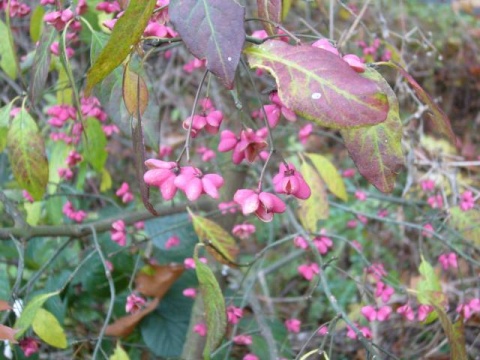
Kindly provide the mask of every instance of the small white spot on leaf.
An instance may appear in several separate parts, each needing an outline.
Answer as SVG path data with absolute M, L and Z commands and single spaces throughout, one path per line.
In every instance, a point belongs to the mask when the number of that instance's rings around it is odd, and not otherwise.
M 227 58 L 228 61 L 232 61 L 232 58 L 230 57 Z
M 322 94 L 320 93 L 313 93 L 311 96 L 312 99 L 316 100 L 321 98 Z

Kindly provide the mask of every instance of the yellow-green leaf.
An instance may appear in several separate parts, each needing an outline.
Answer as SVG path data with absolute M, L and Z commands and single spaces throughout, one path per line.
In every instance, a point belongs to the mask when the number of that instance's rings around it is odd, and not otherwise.
M 307 153 L 306 156 L 312 163 L 322 178 L 328 188 L 332 193 L 343 201 L 347 201 L 348 197 L 343 179 L 339 173 L 334 165 L 325 157 L 319 154 Z
M 96 171 L 101 172 L 103 171 L 103 168 L 108 156 L 108 154 L 106 150 L 107 140 L 106 136 L 103 131 L 100 123 L 97 119 L 93 118 L 87 118 L 84 123 L 84 133 L 83 139 L 84 149 L 83 154 L 85 159 Z
M 7 137 L 9 125 L 10 113 L 12 107 L 12 103 L 8 103 L 0 109 L 0 154 L 4 150 L 7 144 Z
M 218 224 L 211 220 L 194 214 L 188 209 L 191 216 L 195 232 L 198 236 L 200 241 L 205 244 L 208 251 L 213 256 L 220 262 L 224 264 L 235 264 L 235 259 L 238 253 L 238 248 L 236 242 L 230 234 Z
M 126 351 L 121 347 L 119 342 L 118 341 L 114 352 L 110 357 L 109 360 L 130 360 L 130 359 Z
M 285 20 L 290 10 L 292 4 L 292 0 L 282 0 L 282 20 Z
M 100 191 L 103 192 L 108 191 L 112 186 L 112 181 L 111 176 L 107 169 L 103 168 L 105 169 L 102 169 L 102 175 L 100 187 Z
M 450 222 L 452 226 L 460 232 L 463 237 L 477 245 L 480 245 L 480 211 L 475 209 L 471 209 L 468 211 L 462 211 L 458 206 L 450 208 Z
M 129 114 L 135 118 L 137 118 L 142 115 L 145 111 L 148 105 L 148 96 L 149 98 L 148 89 L 145 80 L 139 75 L 135 72 L 130 69 L 130 64 L 125 67 L 123 75 L 123 84 L 122 88 L 124 104 Z
M 9 159 L 15 179 L 21 188 L 27 190 L 35 200 L 40 200 L 45 191 L 49 176 L 48 164 L 45 152 L 44 141 L 34 120 L 26 110 L 22 109 L 13 120 L 8 132 L 7 139 L 7 144 L 9 151 Z
M 311 195 L 307 200 L 299 201 L 299 207 L 297 211 L 298 216 L 304 228 L 309 232 L 315 233 L 318 229 L 317 224 L 319 220 L 327 219 L 329 215 L 329 207 L 325 185 L 322 179 L 312 166 L 305 162 L 301 164 L 300 172 L 311 189 Z
M 207 339 L 203 354 L 204 359 L 210 359 L 210 353 L 217 348 L 225 334 L 227 324 L 225 302 L 219 285 L 212 271 L 208 266 L 199 260 L 197 251 L 195 251 L 194 257 L 201 296 L 205 307 L 205 314 L 207 326 Z
M 22 337 L 22 336 L 28 329 L 31 326 L 38 311 L 48 299 L 58 294 L 58 291 L 49 293 L 37 295 L 29 301 L 23 310 L 20 316 L 15 323 L 14 328 L 18 330 L 15 336 L 16 340 Z
M 87 82 L 85 92 L 88 95 L 96 84 L 100 82 L 110 73 L 123 62 L 130 52 L 132 45 L 138 43 L 149 20 L 156 4 L 156 0 L 130 0 L 129 4 L 123 16 L 119 18 L 114 27 L 110 39 L 87 74 Z
M 44 27 L 44 23 L 43 18 L 45 14 L 45 11 L 43 6 L 37 6 L 33 12 L 31 16 L 30 25 L 30 37 L 33 43 L 35 43 L 39 40 L 42 33 L 42 31 Z
M 38 202 L 28 203 L 28 202 L 24 204 L 24 207 L 27 214 L 26 221 L 29 225 L 34 226 L 36 226 L 39 222 L 41 217 L 42 203 L 37 201 Z
M 438 304 L 443 301 L 443 296 L 438 295 L 443 295 L 441 286 L 439 278 L 431 264 L 426 261 L 422 255 L 421 259 L 421 263 L 419 267 L 419 271 L 422 276 L 422 280 L 418 282 L 417 289 L 417 296 L 419 303 L 429 305 Z
M 62 327 L 58 321 L 55 316 L 45 309 L 39 308 L 33 320 L 32 325 L 34 332 L 38 335 L 41 340 L 50 345 L 57 348 L 64 349 L 68 347 L 67 339 L 64 331 Z
M 16 61 L 15 56 L 15 50 L 12 42 L 10 41 L 11 37 L 10 30 L 4 22 L 0 20 L 0 67 L 10 78 L 15 79 L 17 75 Z
M 466 351 L 466 346 L 464 332 L 464 327 L 462 319 L 457 320 L 453 325 L 445 310 L 444 306 L 432 304 L 440 320 L 443 329 L 448 339 L 451 351 L 450 354 L 450 359 L 468 360 L 468 357 Z

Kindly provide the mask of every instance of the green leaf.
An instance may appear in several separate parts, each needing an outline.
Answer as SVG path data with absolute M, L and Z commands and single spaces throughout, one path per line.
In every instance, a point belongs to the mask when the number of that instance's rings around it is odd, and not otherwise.
M 197 251 L 195 251 L 194 257 L 201 296 L 205 307 L 205 314 L 207 325 L 207 338 L 205 348 L 203 353 L 204 359 L 210 359 L 210 353 L 217 348 L 224 336 L 227 324 L 225 302 L 219 285 L 212 271 L 208 266 L 199 260 Z
M 466 350 L 466 345 L 464 329 L 463 319 L 459 319 L 453 325 L 444 309 L 444 306 L 440 306 L 436 304 L 432 304 L 440 320 L 442 327 L 446 334 L 448 339 L 451 350 L 450 355 L 451 359 L 467 360 L 468 358 Z
M 303 162 L 301 166 L 300 171 L 305 180 L 311 189 L 311 196 L 305 200 L 299 200 L 299 206 L 297 212 L 300 221 L 305 229 L 309 232 L 314 233 L 318 231 L 318 227 L 317 224 L 319 220 L 327 219 L 329 215 L 329 207 L 325 185 L 322 179 L 312 166 L 305 162 Z
M 312 153 L 307 153 L 306 156 L 311 161 L 315 168 L 322 178 L 328 188 L 332 193 L 343 201 L 347 201 L 348 197 L 343 179 L 339 173 L 334 165 L 325 157 L 321 155 Z
M 29 93 L 30 99 L 34 104 L 42 94 L 45 89 L 45 85 L 50 67 L 51 54 L 50 47 L 56 37 L 56 32 L 53 27 L 48 26 L 43 32 L 39 44 L 36 49 L 32 67 L 30 74 L 31 76 L 29 86 Z
M 98 172 L 102 172 L 104 166 L 108 156 L 106 149 L 107 139 L 103 131 L 100 123 L 97 119 L 93 118 L 87 118 L 84 123 L 84 134 L 83 139 L 84 149 L 83 154 L 86 161 Z
M 383 192 L 389 192 L 393 191 L 397 174 L 404 165 L 404 158 L 401 144 L 402 134 L 402 123 L 399 116 L 399 108 L 397 99 L 393 91 L 383 77 L 378 72 L 368 67 L 363 76 L 376 82 L 382 90 L 388 97 L 389 109 L 386 121 L 377 125 L 356 129 L 349 129 L 341 130 L 341 134 L 344 139 L 346 146 L 351 157 L 355 163 L 360 173 L 373 185 L 379 190 Z
M 129 4 L 123 16 L 119 18 L 114 27 L 110 39 L 92 66 L 87 73 L 87 82 L 85 92 L 88 95 L 96 84 L 100 82 L 109 74 L 122 63 L 131 51 L 131 47 L 140 41 L 143 32 L 152 14 L 156 4 L 156 0 L 130 0 Z
M 157 356 L 161 358 L 180 358 L 185 341 L 188 334 L 190 318 L 192 312 L 193 300 L 182 295 L 182 291 L 187 287 L 198 286 L 194 281 L 195 275 L 193 272 L 185 272 L 182 276 L 172 287 L 162 300 L 155 310 L 144 318 L 140 325 L 141 334 L 145 343 L 152 352 Z
M 44 28 L 44 23 L 43 18 L 45 14 L 45 11 L 43 6 L 37 6 L 33 12 L 31 16 L 30 25 L 30 37 L 33 43 L 35 43 L 39 40 L 41 35 L 42 35 Z
M 22 109 L 13 120 L 8 132 L 7 144 L 9 151 L 9 159 L 12 169 L 15 178 L 20 187 L 27 190 L 35 200 L 40 200 L 45 191 L 49 176 L 48 166 L 43 139 L 34 120 L 26 110 Z
M 68 347 L 67 339 L 64 331 L 62 327 L 54 315 L 45 309 L 39 308 L 34 318 L 32 323 L 32 327 L 35 333 L 39 336 L 41 340 L 50 345 L 57 348 L 64 349 Z
M 118 341 L 114 352 L 109 358 L 109 360 L 130 360 L 130 359 L 126 351 L 121 347 L 119 342 Z
M 383 89 L 377 82 L 361 76 L 357 73 L 340 57 L 325 50 L 307 45 L 294 46 L 278 40 L 269 40 L 260 45 L 248 47 L 245 51 L 251 67 L 267 70 L 275 78 L 278 89 L 278 94 L 285 106 L 306 118 L 322 126 L 336 129 L 353 128 L 369 125 L 378 124 L 386 120 L 388 109 L 388 101 Z
M 450 222 L 452 226 L 460 232 L 463 237 L 477 245 L 480 245 L 480 211 L 475 209 L 471 209 L 468 211 L 462 211 L 459 206 L 455 206 L 450 208 Z
M 419 271 L 422 276 L 422 280 L 418 282 L 417 287 L 417 298 L 420 304 L 435 305 L 440 306 L 446 298 L 442 292 L 440 280 L 434 269 L 422 256 L 421 263 L 419 267 Z
M 7 137 L 9 125 L 10 116 L 10 112 L 12 108 L 12 103 L 8 103 L 0 109 L 0 154 L 4 150 L 7 144 Z
M 15 79 L 17 75 L 16 61 L 15 56 L 15 50 L 13 44 L 10 40 L 10 30 L 4 22 L 0 20 L 0 67 L 10 78 Z
M 233 237 L 228 232 L 212 220 L 194 214 L 188 209 L 189 213 L 190 213 L 195 231 L 202 243 L 206 245 L 206 250 L 221 263 L 231 265 L 235 263 L 235 259 L 238 253 L 238 247 Z
M 245 28 L 244 24 L 245 8 L 236 0 L 171 0 L 169 6 L 169 15 L 170 19 L 181 36 L 183 41 L 191 53 L 198 58 L 207 60 L 207 69 L 220 78 L 227 89 L 232 89 L 236 71 L 245 39 Z
M 54 292 L 43 294 L 36 296 L 30 300 L 23 310 L 20 316 L 15 323 L 14 328 L 18 330 L 15 337 L 17 339 L 21 338 L 22 336 L 32 324 L 36 315 L 39 310 L 48 299 L 58 294 L 60 292 Z

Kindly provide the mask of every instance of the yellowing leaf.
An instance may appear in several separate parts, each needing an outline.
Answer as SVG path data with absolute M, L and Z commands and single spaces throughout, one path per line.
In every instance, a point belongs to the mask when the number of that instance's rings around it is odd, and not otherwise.
M 311 166 L 305 162 L 301 164 L 300 172 L 311 189 L 311 196 L 307 200 L 299 201 L 299 206 L 297 213 L 300 221 L 305 229 L 309 232 L 315 233 L 319 230 L 317 224 L 319 220 L 327 219 L 329 215 L 329 206 L 324 182 L 312 166 Z
M 88 70 L 87 77 L 87 82 L 85 92 L 88 95 L 96 84 L 100 82 L 117 67 L 122 63 L 131 51 L 132 46 L 139 42 L 153 11 L 156 4 L 156 0 L 130 0 L 129 4 L 124 14 L 117 21 L 108 42 L 96 60 L 92 67 Z
M 422 276 L 422 280 L 417 284 L 417 295 L 418 301 L 422 304 L 432 305 L 433 303 L 440 304 L 443 300 L 444 296 L 441 287 L 439 278 L 434 269 L 422 256 L 421 263 L 419 267 L 419 271 Z
M 38 311 L 48 299 L 58 294 L 58 292 L 50 292 L 52 293 L 41 294 L 36 296 L 29 301 L 23 310 L 20 316 L 16 321 L 14 327 L 18 331 L 15 336 L 16 339 L 19 339 L 26 331 L 31 325 Z
M 284 20 L 287 16 L 290 10 L 292 4 L 292 0 L 282 0 L 282 20 Z
M 103 168 L 105 169 L 102 169 L 102 176 L 101 180 L 100 189 L 101 192 L 105 192 L 112 188 L 112 181 L 111 176 L 107 169 Z
M 39 308 L 34 318 L 32 323 L 32 327 L 35 333 L 39 336 L 41 340 L 50 345 L 57 348 L 63 349 L 67 348 L 67 339 L 64 331 L 62 327 L 58 321 L 55 316 L 45 309 Z
M 200 241 L 206 245 L 206 250 L 221 263 L 231 265 L 235 263 L 235 259 L 239 251 L 236 242 L 230 234 L 218 224 L 211 220 L 194 214 L 188 209 L 189 213 L 191 216 L 195 232 L 198 236 Z
M 208 266 L 199 260 L 197 251 L 195 251 L 194 257 L 196 268 L 196 273 L 198 278 L 200 291 L 205 308 L 205 314 L 207 325 L 207 339 L 204 351 L 203 353 L 204 359 L 210 359 L 210 353 L 218 347 L 225 333 L 227 324 L 225 302 L 219 285 L 212 271 Z
M 123 83 L 122 90 L 124 103 L 127 110 L 129 114 L 135 118 L 139 118 L 145 111 L 148 105 L 148 99 L 149 95 L 147 86 L 144 79 L 136 73 L 130 69 L 129 65 L 125 67 L 123 75 Z
M 480 245 L 480 211 L 475 209 L 471 209 L 468 211 L 462 211 L 458 206 L 450 208 L 450 222 L 452 226 L 456 229 L 468 240 L 472 242 L 477 245 Z
M 402 134 L 402 123 L 399 116 L 399 105 L 395 94 L 383 77 L 378 72 L 368 67 L 362 75 L 376 82 L 387 96 L 388 100 L 389 108 L 387 119 L 382 123 L 372 126 L 355 129 L 344 129 L 340 131 L 350 155 L 362 176 L 363 176 L 373 185 L 379 190 L 383 192 L 390 192 L 394 190 L 396 176 L 404 164 L 404 157 L 401 144 Z
M 26 110 L 22 109 L 13 120 L 8 132 L 7 143 L 9 150 L 9 159 L 15 179 L 21 188 L 27 190 L 35 200 L 40 200 L 45 191 L 49 176 L 48 164 L 45 152 L 44 141 L 34 120 Z
M 312 163 L 322 178 L 329 190 L 335 195 L 343 201 L 347 201 L 348 197 L 343 179 L 338 172 L 336 168 L 327 158 L 323 156 L 318 154 L 309 153 L 305 154 Z
M 130 360 L 130 359 L 126 351 L 121 347 L 119 342 L 118 341 L 114 352 L 109 358 L 109 360 Z

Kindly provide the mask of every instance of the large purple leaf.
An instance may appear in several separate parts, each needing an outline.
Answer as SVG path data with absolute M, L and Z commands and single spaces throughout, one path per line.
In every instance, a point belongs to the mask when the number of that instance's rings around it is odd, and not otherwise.
M 382 123 L 373 126 L 354 129 L 345 129 L 341 131 L 342 136 L 351 157 L 362 175 L 373 185 L 379 190 L 383 192 L 391 192 L 394 188 L 396 176 L 404 164 L 404 158 L 401 145 L 402 133 L 402 123 L 399 117 L 399 105 L 395 94 L 383 77 L 375 70 L 368 68 L 363 76 L 376 82 L 388 96 L 389 110 L 386 120 Z
M 280 98 L 288 108 L 322 126 L 338 129 L 352 128 L 381 123 L 386 119 L 389 107 L 387 97 L 378 83 L 359 75 L 344 61 L 339 57 L 325 50 L 307 45 L 294 46 L 278 40 L 270 40 L 261 45 L 248 47 L 245 51 L 251 66 L 267 70 L 275 77 Z
M 171 0 L 169 7 L 170 18 L 176 29 L 182 37 L 184 42 L 191 53 L 198 58 L 207 60 L 207 69 L 220 78 L 227 88 L 233 88 L 233 82 L 245 39 L 244 19 L 245 8 L 234 0 Z
M 263 22 L 263 26 L 269 36 L 277 34 L 277 30 L 273 23 L 280 23 L 282 14 L 282 0 L 257 0 L 257 4 L 258 14 L 259 18 L 264 19 L 269 21 Z

